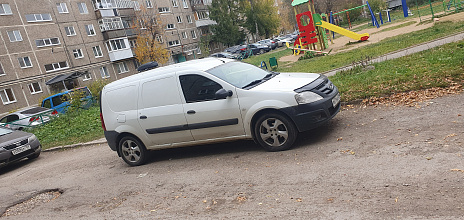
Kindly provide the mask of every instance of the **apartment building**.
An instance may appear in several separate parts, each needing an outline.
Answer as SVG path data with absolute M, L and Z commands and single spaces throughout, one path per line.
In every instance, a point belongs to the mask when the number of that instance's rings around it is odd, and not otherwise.
M 185 0 L 112 0 L 1 0 L 0 7 L 0 114 L 30 106 L 37 105 L 41 98 L 60 91 L 88 85 L 96 80 L 104 80 L 113 81 L 137 73 L 136 69 L 138 65 L 134 56 L 133 49 L 136 37 L 136 31 L 132 29 L 135 16 L 141 7 L 145 7 L 159 15 L 162 24 L 163 33 L 157 39 L 172 53 L 168 64 L 199 58 L 203 56 L 199 45 L 201 33 L 196 24 L 198 15 L 192 9 L 191 2 Z

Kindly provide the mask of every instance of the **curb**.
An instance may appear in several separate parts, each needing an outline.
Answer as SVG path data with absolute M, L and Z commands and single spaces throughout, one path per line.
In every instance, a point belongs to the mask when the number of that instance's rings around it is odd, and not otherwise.
M 84 143 L 80 143 L 69 145 L 60 146 L 49 148 L 41 151 L 44 152 L 49 152 L 62 150 L 71 148 L 87 146 L 100 144 L 104 144 L 107 143 L 106 139 L 104 138 L 103 138 L 89 142 Z

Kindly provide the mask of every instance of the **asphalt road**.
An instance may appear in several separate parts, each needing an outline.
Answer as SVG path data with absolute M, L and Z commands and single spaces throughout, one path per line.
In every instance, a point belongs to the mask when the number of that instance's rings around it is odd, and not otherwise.
M 148 164 L 138 167 L 129 167 L 105 144 L 44 153 L 36 160 L 17 163 L 0 170 L 0 215 L 10 206 L 47 190 L 60 191 L 46 199 L 34 198 L 20 207 L 10 208 L 1 219 L 231 219 L 462 219 L 464 215 L 464 94 L 444 97 L 421 103 L 419 107 L 365 107 L 358 106 L 342 111 L 328 124 L 318 129 L 300 135 L 295 148 L 282 152 L 267 153 L 251 141 L 245 141 L 158 151 L 154 152 Z

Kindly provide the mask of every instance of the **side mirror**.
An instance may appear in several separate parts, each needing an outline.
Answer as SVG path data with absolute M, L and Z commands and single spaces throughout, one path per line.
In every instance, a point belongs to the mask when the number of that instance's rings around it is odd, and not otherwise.
M 224 99 L 228 97 L 233 95 L 233 92 L 230 90 L 226 91 L 225 89 L 222 89 L 218 90 L 215 94 L 215 98 L 218 99 Z

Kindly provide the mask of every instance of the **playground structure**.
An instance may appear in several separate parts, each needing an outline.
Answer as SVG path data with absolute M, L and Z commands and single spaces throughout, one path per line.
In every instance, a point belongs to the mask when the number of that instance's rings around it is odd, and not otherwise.
M 329 39 L 333 43 L 334 32 L 338 33 L 358 41 L 366 41 L 369 37 L 368 33 L 359 34 L 340 27 L 325 21 L 323 18 L 324 17 L 333 23 L 333 13 L 329 18 L 324 14 L 315 14 L 314 0 L 294 0 L 292 3 L 296 17 L 298 28 L 300 33 L 294 44 L 294 54 L 297 55 L 302 51 L 309 51 L 313 53 L 319 53 L 328 54 L 321 51 L 327 48 Z M 299 12 L 304 4 L 307 3 L 308 9 L 303 12 Z M 347 13 L 354 8 L 338 12 L 339 13 Z M 332 34 L 327 35 L 327 30 L 331 31 Z M 355 7 L 358 8 L 363 7 L 366 5 Z M 369 3 L 365 4 L 370 8 Z M 376 18 L 372 16 L 374 20 Z

